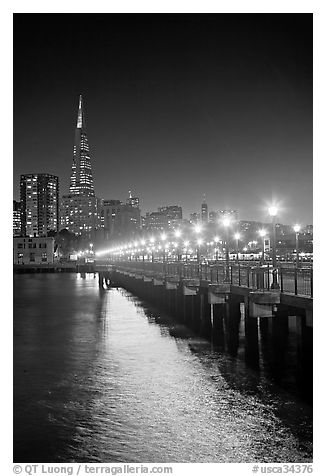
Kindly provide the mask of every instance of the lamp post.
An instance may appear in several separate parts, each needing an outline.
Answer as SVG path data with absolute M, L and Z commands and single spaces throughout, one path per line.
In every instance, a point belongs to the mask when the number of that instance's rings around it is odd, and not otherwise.
M 238 232 L 236 233 L 235 233 L 234 237 L 236 241 L 236 260 L 238 264 L 239 261 L 239 242 L 240 236 L 241 236 L 239 232 Z
M 177 259 L 178 263 L 179 263 L 181 259 L 179 258 L 181 258 L 180 254 L 179 241 L 177 241 L 176 244 L 177 255 Z M 177 239 L 181 237 L 181 233 L 182 234 L 180 230 L 176 230 L 175 232 L 175 236 Z
M 229 263 L 229 227 L 231 222 L 229 217 L 225 217 L 223 220 L 223 224 L 225 228 L 226 231 L 225 236 L 225 246 L 226 262 L 225 277 L 224 282 L 228 283 L 230 282 Z
M 203 242 L 203 239 L 202 238 L 198 238 L 197 243 L 197 258 L 198 272 L 198 276 L 200 276 L 200 247 Z
M 217 236 L 214 237 L 215 247 L 215 260 L 217 266 L 218 263 L 218 247 L 219 237 Z
M 259 234 L 262 239 L 262 265 L 264 265 L 265 258 L 265 254 L 264 250 L 265 246 L 265 241 L 266 231 L 264 229 L 260 229 L 262 230 L 259 230 Z
M 276 216 L 278 211 L 277 207 L 273 206 L 268 209 L 270 215 L 272 219 L 272 235 L 273 239 L 272 246 L 272 267 L 273 265 L 272 280 L 271 289 L 279 289 L 279 285 L 277 281 L 277 272 L 276 265 L 277 267 L 276 258 Z
M 161 235 L 161 239 L 163 243 L 163 263 L 165 263 L 165 241 L 167 237 L 165 233 L 162 233 Z
M 295 230 L 296 242 L 296 267 L 299 268 L 299 233 L 301 228 L 300 225 L 297 224 L 293 226 L 294 232 Z
M 151 237 L 149 241 L 150 241 L 151 247 L 151 261 L 153 264 L 154 260 L 154 247 L 155 241 L 154 237 Z
M 184 243 L 185 249 L 185 260 L 187 264 L 188 256 L 188 250 L 189 242 L 187 239 Z
M 144 265 L 145 257 L 145 246 L 146 242 L 143 238 L 141 241 L 142 251 L 142 255 L 143 267 L 144 269 L 145 263 Z

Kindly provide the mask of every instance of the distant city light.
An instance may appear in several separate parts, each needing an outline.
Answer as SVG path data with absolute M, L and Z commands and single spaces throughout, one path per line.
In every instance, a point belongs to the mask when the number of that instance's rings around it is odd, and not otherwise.
M 202 230 L 202 229 L 201 225 L 198 224 L 194 226 L 194 230 L 197 234 L 201 232 Z
M 234 238 L 237 240 L 239 240 L 241 236 L 240 233 L 236 232 L 238 233 L 235 233 Z
M 272 206 L 268 208 L 269 215 L 273 217 L 277 215 L 278 211 L 278 208 L 276 206 Z
M 222 221 L 223 225 L 226 227 L 227 227 L 231 224 L 231 220 L 230 217 L 224 217 Z
M 266 236 L 267 232 L 265 231 L 267 230 L 261 229 L 259 230 L 259 234 L 262 238 Z
M 293 231 L 294 229 L 295 233 L 299 233 L 301 228 L 302 227 L 298 224 L 297 224 L 293 226 Z

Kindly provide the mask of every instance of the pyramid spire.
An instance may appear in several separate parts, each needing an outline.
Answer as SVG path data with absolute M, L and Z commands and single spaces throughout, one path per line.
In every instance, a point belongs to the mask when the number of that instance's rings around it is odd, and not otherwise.
M 83 110 L 83 102 L 82 95 L 79 95 L 79 104 L 78 111 L 77 124 L 77 128 L 81 128 L 79 129 L 85 128 L 85 122 Z
M 77 195 L 82 195 L 95 196 L 92 173 L 89 146 L 85 126 L 85 115 L 82 95 L 80 95 L 78 108 L 77 123 L 75 133 L 75 142 L 73 152 L 73 158 L 70 182 L 70 194 Z

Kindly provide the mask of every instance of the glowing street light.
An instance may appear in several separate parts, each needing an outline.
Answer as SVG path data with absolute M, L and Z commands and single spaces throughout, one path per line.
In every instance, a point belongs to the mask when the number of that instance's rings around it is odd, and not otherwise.
M 293 226 L 293 229 L 295 233 L 296 241 L 296 266 L 298 269 L 299 265 L 299 233 L 301 229 L 301 226 L 298 224 L 297 224 Z
M 203 239 L 202 238 L 198 238 L 197 241 L 197 258 L 198 270 L 198 274 L 199 274 L 200 258 L 200 246 L 202 245 L 203 241 Z
M 196 234 L 199 234 L 202 230 L 202 226 L 198 224 L 194 226 L 194 230 Z
M 179 230 L 175 230 L 175 235 L 178 239 L 180 237 L 182 233 L 181 230 L 177 229 Z

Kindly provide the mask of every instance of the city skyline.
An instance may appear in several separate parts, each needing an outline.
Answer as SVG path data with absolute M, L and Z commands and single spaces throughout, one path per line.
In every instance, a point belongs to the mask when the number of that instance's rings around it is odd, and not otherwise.
M 127 199 L 129 189 L 140 199 L 142 215 L 161 206 L 174 204 L 182 206 L 185 216 L 201 210 L 202 196 L 206 195 L 208 211 L 229 208 L 238 209 L 240 219 L 268 221 L 267 205 L 274 199 L 280 204 L 279 222 L 311 224 L 312 218 L 312 15 L 214 15 L 45 15 L 27 15 L 15 14 L 14 69 L 14 195 L 18 197 L 18 178 L 22 173 L 44 172 L 59 175 L 61 195 L 68 193 L 73 147 L 73 125 L 78 95 L 82 94 L 86 104 L 88 138 L 92 154 L 93 177 L 97 196 L 104 199 Z M 59 23 L 62 28 L 62 39 L 52 37 L 54 28 Z M 78 33 L 83 31 L 88 33 L 82 51 Z M 36 36 L 45 40 L 36 42 Z

